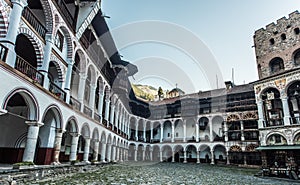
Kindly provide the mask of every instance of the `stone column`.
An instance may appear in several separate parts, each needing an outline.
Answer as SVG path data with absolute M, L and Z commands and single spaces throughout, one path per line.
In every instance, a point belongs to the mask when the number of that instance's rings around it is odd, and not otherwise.
M 23 9 L 28 5 L 27 2 L 27 0 L 11 0 L 12 6 L 13 7 L 11 10 L 9 17 L 9 23 L 7 32 L 6 37 L 0 42 L 3 43 L 8 49 L 8 51 L 6 61 L 7 64 L 14 68 L 15 66 L 16 57 L 15 48 L 15 44 L 18 33 L 19 24 L 21 19 Z
M 228 142 L 228 127 L 227 122 L 224 122 L 224 130 L 225 138 L 225 142 Z
M 184 159 L 183 163 L 187 163 L 187 152 L 188 151 L 184 150 Z
M 163 123 L 161 123 L 161 133 L 160 142 L 163 142 L 163 130 L 164 132 L 163 127 Z
M 26 144 L 23 156 L 23 162 L 33 162 L 34 160 L 35 155 L 36 147 L 39 131 L 39 127 L 44 125 L 42 123 L 35 121 L 26 121 L 25 123 L 29 126 L 27 135 Z
M 171 137 L 172 135 L 171 142 L 175 142 L 175 124 L 176 123 L 172 122 L 172 132 Z
M 53 42 L 52 34 L 48 34 L 48 32 L 45 36 L 45 40 L 46 44 L 44 48 L 44 54 L 43 63 L 41 67 L 37 69 L 44 75 L 44 80 L 43 87 L 46 89 L 50 88 L 49 87 L 49 83 L 48 74 L 50 59 L 52 50 Z
M 116 161 L 116 146 L 112 145 L 112 160 L 111 158 L 112 162 L 114 162 Z
M 197 151 L 197 162 L 199 165 L 200 161 L 200 151 Z
M 68 65 L 66 73 L 66 77 L 64 87 L 64 89 L 66 93 L 66 103 L 70 103 L 70 90 L 71 86 L 72 72 L 73 66 L 72 61 L 68 61 Z
M 90 162 L 88 161 L 90 146 L 90 138 L 85 138 L 84 154 L 83 159 L 84 162 Z
M 183 131 L 184 135 L 183 142 L 186 142 L 186 120 L 183 125 Z
M 115 125 L 114 124 L 114 117 L 115 113 L 114 115 L 115 111 L 115 105 L 112 104 L 111 106 L 110 115 L 110 121 L 108 121 L 112 124 L 112 128 L 110 129 L 114 130 Z
M 290 116 L 291 118 L 290 114 L 288 102 L 288 100 L 286 96 L 285 96 L 281 98 L 283 107 L 284 120 L 283 118 L 284 122 L 285 127 L 286 126 L 290 125 Z
M 101 161 L 104 162 L 105 162 L 106 156 L 106 143 L 102 143 L 101 150 Z
M 230 165 L 229 152 L 228 151 L 226 152 L 227 158 L 227 165 Z
M 114 124 L 117 130 L 117 132 L 118 134 L 120 129 L 119 122 L 120 118 L 119 117 L 119 110 L 117 110 L 116 113 L 115 119 L 113 119 L 113 126 Z
M 244 132 L 244 122 L 242 121 L 240 121 L 241 129 L 241 141 L 245 141 Z
M 116 161 L 120 161 L 120 150 L 122 150 L 118 147 L 116 147 Z
M 153 161 L 153 150 L 150 149 L 150 161 Z
M 213 134 L 212 121 L 210 116 L 209 118 L 209 124 L 210 138 L 210 142 L 213 142 L 214 138 L 213 140 Z
M 92 118 L 94 118 L 95 101 L 95 98 L 96 88 L 95 84 L 90 84 L 90 95 L 89 102 L 89 106 L 92 111 Z
M 199 124 L 198 123 L 194 124 L 196 125 L 196 142 L 199 142 Z
M 135 128 L 135 140 L 138 141 L 138 123 L 136 123 Z
M 153 123 L 151 123 L 150 126 L 151 127 L 150 130 L 150 143 L 153 139 Z
M 105 101 L 106 105 L 105 106 L 105 117 L 104 118 L 107 122 L 107 127 L 109 124 L 109 116 L 110 102 L 109 98 L 106 98 Z
M 77 150 L 79 135 L 78 133 L 73 133 L 71 134 L 72 138 L 71 143 L 70 156 L 69 160 L 72 161 L 78 160 L 77 159 Z
M 145 143 L 146 141 L 146 123 L 144 123 L 143 132 L 143 139 Z
M 175 151 L 172 151 L 172 163 L 176 162 L 175 161 Z
M 137 156 L 138 148 L 136 146 L 134 149 L 134 161 L 137 161 Z
M 258 129 L 264 128 L 264 122 L 263 124 L 264 120 L 263 107 L 262 108 L 263 104 L 261 100 L 259 100 L 258 102 L 257 100 L 258 115 L 259 120 L 258 121 Z
M 163 162 L 163 153 L 160 149 L 160 162 Z
M 120 153 L 120 162 L 123 162 L 124 160 L 124 149 L 122 148 L 119 149 Z
M 93 159 L 94 161 L 98 161 L 99 146 L 99 141 L 98 140 L 94 140 L 94 146 Z
M 56 132 L 54 144 L 53 160 L 53 164 L 60 164 L 59 160 L 59 156 L 61 147 L 62 137 L 63 133 L 61 129 L 56 129 Z
M 99 94 L 98 109 L 98 114 L 99 114 L 101 119 L 100 122 L 101 123 L 102 123 L 103 115 L 102 117 L 103 107 L 103 100 L 104 96 L 103 92 L 100 92 L 99 90 Z
M 111 162 L 111 155 L 112 145 L 111 144 L 107 144 L 107 162 Z
M 215 150 L 211 149 L 211 164 L 215 164 L 214 159 L 214 151 Z
M 244 153 L 244 165 L 247 165 L 247 157 Z
M 143 151 L 142 154 L 142 161 L 145 161 L 145 152 L 146 152 L 144 148 L 141 150 Z
M 78 100 L 81 104 L 81 106 L 80 111 L 82 112 L 84 108 L 84 100 L 83 102 L 84 98 L 85 83 L 86 81 L 87 75 L 83 73 L 80 73 L 79 76 L 80 76 L 79 80 L 78 93 Z

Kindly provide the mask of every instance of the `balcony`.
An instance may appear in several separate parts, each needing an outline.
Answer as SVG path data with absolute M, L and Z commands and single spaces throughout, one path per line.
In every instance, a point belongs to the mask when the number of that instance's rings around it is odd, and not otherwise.
M 43 39 L 45 39 L 45 35 L 47 31 L 45 27 L 39 20 L 35 15 L 30 9 L 30 8 L 27 7 L 23 10 L 22 15 L 26 20 L 37 32 Z
M 284 124 L 283 123 L 283 119 L 279 118 L 280 119 L 274 119 L 266 121 L 263 121 L 264 128 L 265 127 L 270 127 L 283 126 Z
M 95 112 L 94 113 L 94 119 L 98 122 L 100 122 L 101 118 L 99 114 Z
M 66 100 L 66 92 L 65 92 L 58 86 L 54 83 L 50 81 L 49 87 L 49 91 L 61 100 L 64 101 Z
M 300 124 L 300 117 L 298 116 L 296 117 L 291 117 L 290 119 L 290 123 L 291 125 Z
M 75 98 L 71 97 L 70 102 L 71 106 L 76 110 L 80 111 L 81 103 L 77 100 Z
M 15 69 L 16 69 L 24 74 L 28 77 L 33 80 L 34 83 L 37 83 L 43 86 L 44 79 L 44 75 L 40 72 L 34 67 L 19 56 L 16 57 Z
M 74 29 L 76 25 L 75 24 L 74 18 L 73 17 L 67 7 L 67 6 L 63 0 L 55 0 L 55 3 L 56 1 L 58 8 L 56 9 L 60 10 L 61 13 L 65 19 L 67 23 L 68 23 L 70 27 Z

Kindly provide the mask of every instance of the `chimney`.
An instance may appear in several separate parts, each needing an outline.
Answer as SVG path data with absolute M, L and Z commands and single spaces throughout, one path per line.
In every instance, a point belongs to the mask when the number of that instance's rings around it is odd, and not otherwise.
M 232 81 L 225 81 L 225 85 L 227 90 L 231 90 L 229 89 L 233 88 L 234 85 Z

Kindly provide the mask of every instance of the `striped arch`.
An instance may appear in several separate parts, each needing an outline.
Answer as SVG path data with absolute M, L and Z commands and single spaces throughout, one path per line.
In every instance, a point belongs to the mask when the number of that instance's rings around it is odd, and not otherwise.
M 0 38 L 5 38 L 6 34 L 7 34 L 8 24 L 8 16 L 5 9 L 7 7 L 3 5 L 2 1 L 0 1 Z
M 54 18 L 52 13 L 53 11 L 48 0 L 40 0 L 41 4 L 43 8 L 43 12 L 45 16 L 45 24 L 47 31 L 48 34 L 52 34 L 53 32 L 54 27 L 53 26 Z
M 36 36 L 30 29 L 22 27 L 20 27 L 18 31 L 18 34 L 23 34 L 29 39 L 33 46 L 36 54 L 37 62 L 37 66 L 38 68 L 42 66 L 43 60 L 43 49 L 42 45 L 39 40 Z
M 60 66 L 58 61 L 54 60 L 49 61 L 54 63 L 52 64 L 54 64 L 57 71 L 58 75 L 59 82 L 63 82 L 64 81 L 63 77 L 64 75 L 62 71 L 61 66 Z
M 72 39 L 71 35 L 66 27 L 62 25 L 61 24 L 58 28 L 58 29 L 55 30 L 55 34 L 53 35 L 56 35 L 57 31 L 60 30 L 61 30 L 65 38 L 67 43 L 66 42 L 67 46 L 67 59 L 70 59 L 71 60 L 73 56 L 73 46 Z
M 80 59 L 78 69 L 79 67 L 79 72 L 81 73 L 85 73 L 87 68 L 86 65 L 87 67 L 87 60 L 85 55 L 82 49 L 80 48 L 76 48 L 74 53 L 73 60 L 74 62 L 75 60 L 75 55 L 78 54 L 79 58 Z

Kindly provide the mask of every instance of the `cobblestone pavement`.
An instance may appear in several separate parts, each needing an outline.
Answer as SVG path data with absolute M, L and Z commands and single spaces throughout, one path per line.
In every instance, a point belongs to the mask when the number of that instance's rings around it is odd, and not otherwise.
M 140 185 L 198 185 L 205 185 L 244 184 L 242 185 L 251 184 L 257 184 L 255 185 L 264 184 L 279 184 L 281 185 L 293 183 L 274 179 L 265 179 L 254 177 L 258 170 L 256 169 L 245 169 L 230 167 L 212 166 L 208 164 L 193 164 L 171 163 L 126 163 L 109 165 L 99 168 L 99 170 L 92 172 L 79 173 L 72 175 L 66 175 L 66 176 L 42 182 L 35 182 L 29 184 L 46 184 L 50 185 L 59 184 L 94 185 L 129 185 L 133 184 Z

